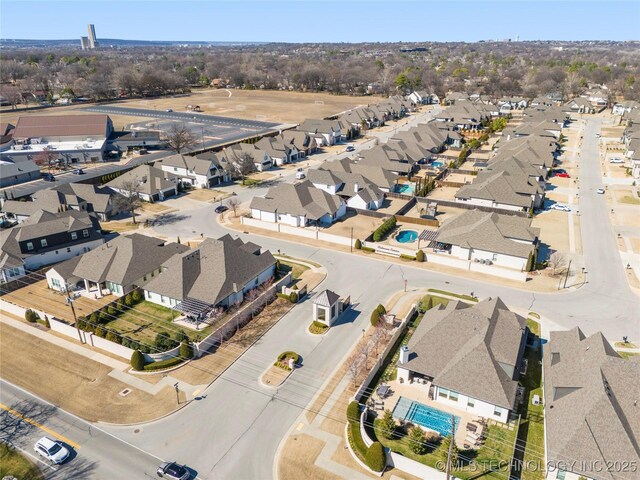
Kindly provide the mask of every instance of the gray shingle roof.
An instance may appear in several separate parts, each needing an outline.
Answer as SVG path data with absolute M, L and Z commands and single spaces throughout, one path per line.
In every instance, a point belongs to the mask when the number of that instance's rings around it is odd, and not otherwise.
M 348 158 L 343 158 L 338 160 L 323 162 L 319 168 L 323 170 L 329 170 L 336 173 L 341 172 L 353 173 L 361 175 L 371 184 L 375 185 L 380 188 L 391 189 L 395 185 L 398 175 L 381 167 L 370 164 L 363 164 L 353 161 Z
M 339 295 L 332 291 L 328 290 L 325 290 L 314 299 L 313 303 L 321 306 L 330 307 L 340 300 Z
M 530 227 L 531 219 L 488 212 L 482 212 L 478 210 L 467 210 L 462 214 L 444 223 L 438 230 L 438 242 L 513 256 L 525 259 L 534 248 L 533 243 L 522 243 L 513 239 L 534 243 L 540 232 L 539 228 Z
M 571 330 L 551 332 L 550 340 L 543 348 L 545 409 L 545 428 L 548 460 L 552 462 L 566 462 L 574 467 L 567 470 L 592 477 L 585 467 L 599 462 L 603 465 L 618 462 L 640 462 L 638 443 L 640 436 L 640 415 L 638 411 L 638 380 L 640 376 L 640 362 L 637 358 L 621 359 L 600 332 L 587 338 L 578 327 Z M 637 479 L 637 472 L 607 472 L 603 470 L 597 478 L 624 479 Z M 579 459 L 581 463 L 574 463 L 573 459 Z
M 120 236 L 85 254 L 81 258 L 73 272 L 75 276 L 95 282 L 110 281 L 127 287 L 145 275 L 159 268 L 164 262 L 177 253 L 181 253 L 189 249 L 185 246 L 175 243 L 165 244 L 165 240 L 135 233 L 130 235 Z
M 210 305 L 216 305 L 233 293 L 239 291 L 251 280 L 275 264 L 275 259 L 269 251 L 261 253 L 252 242 L 246 244 L 240 239 L 234 239 L 228 234 L 217 240 L 207 238 L 195 249 L 174 256 L 164 263 L 161 274 L 146 283 L 145 290 L 169 297 L 181 301 L 187 298 L 194 299 Z
M 468 199 L 478 198 L 479 199 L 490 200 L 497 203 L 516 206 L 528 209 L 532 206 L 533 202 L 532 195 L 542 192 L 542 187 L 536 182 L 532 180 L 526 175 L 519 174 L 518 172 L 506 171 L 492 172 L 494 171 L 482 171 L 477 175 L 472 184 L 468 184 L 461 187 L 455 194 L 455 198 Z
M 269 188 L 265 197 L 253 197 L 250 208 L 268 212 L 304 216 L 312 220 L 317 220 L 327 214 L 335 214 L 338 210 L 343 202 L 338 196 L 332 195 L 322 190 L 317 188 L 309 181 L 305 180 L 306 181 L 295 184 L 281 184 L 277 186 Z
M 139 185 L 138 192 L 149 195 L 153 195 L 171 188 L 175 188 L 177 184 L 175 176 L 156 167 L 148 165 L 141 165 L 123 174 L 106 184 L 109 187 L 117 189 L 123 189 L 128 183 L 132 182 Z
M 427 312 L 409 342 L 409 361 L 401 366 L 410 370 L 433 378 L 434 384 L 507 409 L 512 409 L 514 405 L 517 382 L 507 373 L 502 365 L 512 367 L 517 373 L 520 360 L 521 346 L 526 337 L 526 320 L 508 309 L 499 298 L 485 300 L 473 306 L 457 301 L 451 301 L 447 307 L 438 305 Z
M 205 153 L 197 156 L 183 155 L 173 155 L 164 158 L 156 163 L 156 166 L 160 167 L 164 166 L 185 169 L 185 161 L 189 170 L 199 175 L 208 176 L 211 169 L 217 169 L 220 164 L 215 153 Z

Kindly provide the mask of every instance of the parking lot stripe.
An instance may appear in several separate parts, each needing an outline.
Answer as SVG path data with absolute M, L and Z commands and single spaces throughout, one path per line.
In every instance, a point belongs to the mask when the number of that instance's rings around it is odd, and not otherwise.
M 5 405 L 0 403 L 0 408 L 19 418 L 28 423 L 35 426 L 41 430 L 53 436 L 76 449 L 80 449 L 80 445 L 65 437 L 59 434 L 47 427 L 23 415 L 19 412 Z

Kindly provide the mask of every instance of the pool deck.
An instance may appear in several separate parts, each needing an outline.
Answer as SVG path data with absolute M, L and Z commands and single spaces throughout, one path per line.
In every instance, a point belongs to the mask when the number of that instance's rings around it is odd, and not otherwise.
M 377 401 L 384 401 L 384 408 L 392 411 L 401 397 L 415 401 L 450 414 L 460 417 L 460 423 L 456 431 L 455 439 L 458 447 L 463 448 L 465 443 L 466 435 L 466 427 L 467 423 L 478 419 L 478 415 L 471 414 L 467 412 L 456 409 L 442 403 L 429 399 L 428 394 L 428 386 L 419 384 L 401 384 L 396 380 L 385 383 L 391 388 L 392 394 L 381 400 L 375 392 L 372 397 Z

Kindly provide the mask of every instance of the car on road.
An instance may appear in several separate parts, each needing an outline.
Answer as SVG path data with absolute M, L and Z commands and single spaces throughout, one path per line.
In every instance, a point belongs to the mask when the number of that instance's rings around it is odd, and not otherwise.
M 568 173 L 564 172 L 560 172 L 560 173 L 556 171 L 554 174 L 554 176 L 561 178 L 570 178 L 570 175 Z
M 600 133 L 596 133 L 596 138 L 600 138 L 601 136 L 601 134 Z
M 55 177 L 53 174 L 49 173 L 42 173 L 41 176 L 43 180 L 48 182 L 52 182 L 56 181 Z
M 215 208 L 215 213 L 217 213 L 219 214 L 224 212 L 228 210 L 228 207 L 223 205 L 220 205 Z
M 304 172 L 302 171 L 297 171 L 296 174 L 296 180 L 302 180 L 307 177 L 306 176 Z
M 69 456 L 70 452 L 61 442 L 55 441 L 47 437 L 42 437 L 34 446 L 34 451 L 52 463 L 59 464 L 63 463 Z
M 345 150 L 347 152 L 351 152 L 355 151 L 355 147 L 352 145 L 348 145 Z
M 624 162 L 625 161 L 621 158 L 611 158 L 609 161 L 610 163 L 615 164 L 623 164 Z
M 605 189 L 601 188 L 598 188 L 596 191 L 597 194 L 603 194 L 605 193 Z
M 172 480 L 188 480 L 191 476 L 190 472 L 184 465 L 180 465 L 175 462 L 165 462 L 159 466 L 157 472 L 156 471 L 158 477 L 165 478 Z
M 74 169 L 72 173 L 78 175 L 82 175 L 86 173 L 82 170 L 84 169 Z
M 555 204 L 550 207 L 550 208 L 554 210 L 562 211 L 567 212 L 571 212 L 571 210 L 568 206 L 560 204 Z
M 170 108 L 169 108 L 165 110 L 167 113 L 173 112 L 174 111 Z

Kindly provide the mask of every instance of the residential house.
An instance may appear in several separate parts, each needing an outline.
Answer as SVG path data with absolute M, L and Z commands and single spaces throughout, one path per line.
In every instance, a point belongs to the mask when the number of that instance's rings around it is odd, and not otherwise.
M 221 164 L 226 171 L 232 171 L 235 169 L 238 173 L 244 158 L 251 158 L 254 164 L 255 169 L 259 172 L 265 171 L 272 168 L 273 162 L 269 154 L 255 145 L 246 143 L 238 143 L 224 148 L 218 155 Z
M 24 159 L 20 159 L 15 162 L 4 161 L 0 161 L 0 187 L 6 187 L 34 180 L 41 179 L 41 174 L 40 169 L 33 160 Z
M 128 196 L 132 194 L 136 195 L 143 200 L 148 202 L 161 201 L 168 197 L 173 196 L 178 194 L 178 181 L 179 177 L 173 176 L 160 168 L 145 164 L 137 167 L 122 174 L 106 184 L 106 186 L 123 195 Z
M 121 235 L 99 247 L 79 257 L 74 258 L 49 270 L 46 275 L 49 287 L 55 290 L 65 291 L 66 285 L 83 288 L 87 292 L 96 292 L 97 297 L 110 294 L 118 296 L 125 295 L 137 287 L 142 287 L 159 273 L 161 265 L 174 255 L 188 251 L 189 247 L 176 243 L 168 243 L 164 240 L 150 236 L 134 233 L 130 235 Z
M 542 206 L 545 193 L 539 182 L 531 179 L 528 175 L 516 170 L 507 170 L 503 171 L 480 171 L 471 184 L 464 185 L 455 193 L 455 201 L 472 205 L 498 208 L 517 211 L 528 211 Z
M 444 251 L 460 259 L 497 265 L 522 271 L 526 269 L 530 256 L 536 257 L 538 245 L 540 229 L 531 227 L 531 219 L 476 210 L 467 210 L 462 214 L 443 223 L 438 230 L 433 246 L 440 252 Z
M 636 101 L 630 100 L 631 101 L 626 101 L 614 104 L 612 111 L 613 115 L 623 115 L 632 111 L 640 108 L 640 103 Z
M 35 270 L 44 266 L 63 261 L 97 247 L 104 242 L 100 229 L 100 225 L 96 216 L 87 212 L 71 211 L 56 213 L 39 210 L 19 225 L 0 233 L 0 280 L 4 283 L 18 278 L 24 275 L 27 270 Z
M 209 188 L 230 181 L 230 176 L 221 165 L 218 155 L 212 152 L 205 152 L 194 156 L 188 155 L 173 155 L 164 158 L 153 165 L 159 167 L 166 173 L 179 178 L 181 183 L 197 188 Z
M 460 301 L 450 301 L 447 306 L 439 305 L 427 311 L 406 346 L 401 349 L 397 370 L 399 379 L 427 392 L 431 399 L 457 409 L 505 424 L 516 407 L 516 395 L 523 356 L 528 333 L 525 319 L 509 310 L 499 298 L 490 298 L 474 305 L 469 305 Z
M 376 186 L 384 192 L 391 192 L 396 188 L 398 175 L 381 167 L 376 165 L 358 162 L 345 157 L 337 160 L 324 162 L 318 167 L 323 170 L 329 170 L 335 172 L 344 172 L 358 174 L 362 176 L 368 183 Z
M 311 225 L 328 225 L 343 217 L 346 213 L 346 203 L 338 196 L 330 194 L 315 187 L 310 181 L 306 180 L 296 184 L 282 184 L 270 188 L 264 197 L 253 197 L 250 206 L 252 218 L 274 223 L 282 223 L 296 227 L 303 227 Z
M 275 136 L 273 137 L 263 137 L 255 144 L 258 148 L 266 152 L 269 156 L 275 165 L 279 166 L 297 161 L 300 157 L 300 153 L 296 146 L 291 142 L 286 142 L 282 136 Z
M 595 108 L 588 99 L 582 97 L 578 97 L 572 99 L 565 103 L 562 107 L 564 111 L 572 113 L 587 114 L 591 114 L 595 113 L 596 109 Z
M 392 145 L 382 144 L 365 151 L 361 152 L 357 160 L 359 164 L 363 165 L 379 167 L 397 175 L 410 176 L 415 169 L 415 161 L 410 159 L 407 154 L 396 148 Z
M 318 147 L 314 137 L 305 132 L 297 130 L 286 130 L 280 135 L 284 143 L 293 145 L 299 151 L 299 158 L 307 156 L 316 153 Z
M 339 120 L 329 120 L 307 119 L 296 128 L 299 130 L 307 133 L 311 135 L 320 135 L 323 141 L 323 146 L 331 146 L 336 144 L 342 142 L 343 138 L 347 136 L 347 130 L 350 130 Z
M 10 148 L 14 143 L 13 138 L 13 134 L 15 127 L 13 124 L 6 122 L 0 122 L 0 153 Z
M 528 106 L 527 100 L 521 97 L 503 97 L 497 101 L 497 105 L 502 113 L 508 113 L 514 110 L 524 110 Z
M 348 207 L 369 210 L 376 210 L 382 207 L 384 200 L 384 192 L 374 185 L 369 183 L 362 175 L 351 173 L 317 169 L 310 169 L 307 173 L 307 179 L 316 187 L 330 194 L 340 196 L 346 203 Z
M 447 105 L 454 105 L 458 103 L 463 102 L 469 101 L 469 98 L 467 94 L 460 92 L 451 92 L 445 96 L 444 100 L 444 104 Z
M 557 102 L 554 100 L 546 96 L 540 96 L 535 98 L 530 102 L 530 106 L 533 107 L 549 107 L 556 106 Z
M 599 332 L 587 337 L 578 326 L 568 331 L 551 331 L 548 342 L 543 345 L 544 399 L 544 422 L 545 448 L 547 465 L 559 467 L 548 469 L 546 479 L 551 480 L 606 479 L 626 479 L 637 478 L 637 470 L 625 471 L 623 465 L 640 465 L 640 416 L 638 412 L 638 379 L 640 375 L 640 362 L 632 358 L 626 360 L 620 357 L 606 338 Z M 606 466 L 621 465 L 612 469 Z
M 144 296 L 148 301 L 176 309 L 188 315 L 200 318 L 215 307 L 228 307 L 241 303 L 248 292 L 257 288 L 274 277 L 276 260 L 268 250 L 261 253 L 261 247 L 250 242 L 245 243 L 239 238 L 234 239 L 228 234 L 218 239 L 206 238 L 197 248 L 174 255 L 162 264 L 160 274 L 148 282 L 144 287 Z
M 408 98 L 416 104 L 425 105 L 432 104 L 438 102 L 434 102 L 436 95 L 429 93 L 424 90 L 415 91 L 408 95 Z

